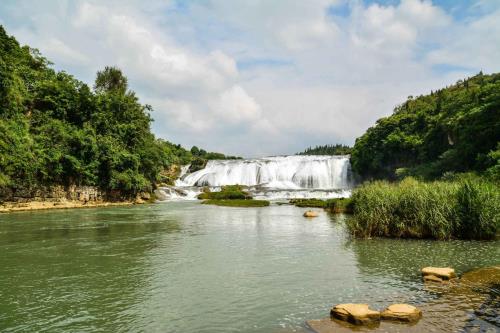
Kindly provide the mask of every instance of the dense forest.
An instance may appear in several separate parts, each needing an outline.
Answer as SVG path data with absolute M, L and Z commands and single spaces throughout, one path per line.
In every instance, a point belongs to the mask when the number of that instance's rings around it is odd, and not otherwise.
M 355 171 L 366 178 L 382 178 L 395 179 L 407 176 L 414 176 L 424 179 L 434 179 L 455 173 L 476 172 L 498 180 L 500 176 L 500 74 L 485 75 L 480 73 L 473 77 L 458 81 L 455 85 L 433 92 L 428 95 L 415 97 L 410 96 L 407 101 L 396 107 L 392 115 L 381 119 L 363 135 L 356 140 L 352 153 L 352 166 Z
M 313 147 L 315 148 L 310 147 L 306 149 L 302 152 L 295 154 L 298 155 L 347 155 L 351 153 L 352 148 L 346 145 L 338 144 L 334 144 L 336 145 L 320 145 Z
M 40 186 L 63 185 L 86 185 L 97 186 L 104 190 L 117 190 L 124 194 L 131 195 L 140 191 L 150 191 L 159 179 L 161 171 L 175 164 L 187 164 L 195 159 L 202 161 L 211 158 L 226 158 L 222 154 L 208 153 L 195 147 L 190 151 L 154 136 L 150 129 L 152 107 L 140 103 L 135 93 L 128 88 L 127 79 L 117 67 L 108 67 L 98 72 L 93 88 L 63 71 L 58 72 L 51 68 L 51 63 L 35 49 L 19 45 L 15 38 L 7 35 L 4 28 L 0 25 L 0 187 L 35 189 Z

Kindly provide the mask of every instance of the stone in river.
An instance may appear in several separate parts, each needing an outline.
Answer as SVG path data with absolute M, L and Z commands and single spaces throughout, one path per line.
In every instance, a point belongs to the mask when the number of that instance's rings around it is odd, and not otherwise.
M 425 277 L 431 275 L 439 278 L 442 280 L 449 280 L 456 277 L 455 271 L 453 268 L 447 267 L 442 268 L 438 267 L 423 267 L 421 271 L 424 278 L 425 280 Z
M 392 320 L 406 322 L 416 322 L 421 318 L 422 314 L 421 310 L 411 305 L 405 304 L 392 304 L 386 309 L 381 313 L 381 318 L 384 320 Z
M 367 304 L 355 304 L 350 303 L 346 304 L 341 304 L 334 306 L 331 310 L 331 315 L 332 317 L 340 320 L 349 322 L 353 324 L 360 325 L 364 325 L 379 322 L 380 320 L 380 312 L 378 311 L 371 310 Z
M 317 217 L 320 215 L 317 212 L 309 210 L 310 211 L 306 211 L 303 215 L 305 217 Z

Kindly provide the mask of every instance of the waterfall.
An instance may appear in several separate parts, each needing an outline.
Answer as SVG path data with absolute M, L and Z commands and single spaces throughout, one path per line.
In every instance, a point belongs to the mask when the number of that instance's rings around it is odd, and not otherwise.
M 176 182 L 176 186 L 183 187 L 194 187 L 207 186 L 214 187 L 237 184 L 254 187 L 260 187 L 272 189 L 293 190 L 334 190 L 349 189 L 351 185 L 349 156 L 280 156 L 278 157 L 271 157 L 241 160 L 213 160 L 208 162 L 205 168 L 190 174 L 185 174 Z

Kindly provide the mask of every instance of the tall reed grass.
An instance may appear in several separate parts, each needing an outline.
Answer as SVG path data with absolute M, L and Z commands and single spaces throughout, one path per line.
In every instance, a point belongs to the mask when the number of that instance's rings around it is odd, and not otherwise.
M 353 216 L 347 223 L 348 230 L 357 237 L 372 237 L 376 236 L 391 237 L 449 239 L 457 238 L 466 239 L 494 239 L 500 230 L 500 191 L 497 185 L 490 183 L 478 178 L 472 178 L 449 181 L 422 182 L 411 178 L 407 178 L 398 183 L 389 183 L 382 180 L 364 184 L 355 190 L 352 196 Z

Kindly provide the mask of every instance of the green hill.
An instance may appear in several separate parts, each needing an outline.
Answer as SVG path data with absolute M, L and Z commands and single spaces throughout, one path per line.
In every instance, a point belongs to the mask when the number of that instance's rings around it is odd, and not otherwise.
M 58 72 L 51 68 L 51 63 L 36 50 L 26 46 L 22 46 L 0 26 L 0 188 L 23 189 L 35 189 L 42 186 L 62 185 L 97 186 L 106 191 L 117 191 L 126 196 L 142 191 L 151 191 L 160 178 L 160 173 L 173 165 L 190 163 L 194 158 L 192 153 L 178 145 L 156 138 L 150 130 L 152 107 L 141 103 L 135 93 L 128 88 L 127 79 L 117 67 L 108 67 L 97 73 L 94 87 L 90 87 L 64 71 Z M 218 154 L 219 159 L 225 155 Z
M 480 72 L 477 76 L 458 81 L 455 85 L 415 98 L 410 96 L 407 101 L 396 107 L 392 115 L 378 120 L 375 126 L 368 129 L 366 133 L 357 139 L 352 152 L 352 166 L 355 171 L 366 178 L 398 178 L 409 175 L 430 179 L 437 178 L 447 173 L 468 172 L 472 171 L 482 173 L 498 178 L 500 173 L 500 74 L 485 75 Z

